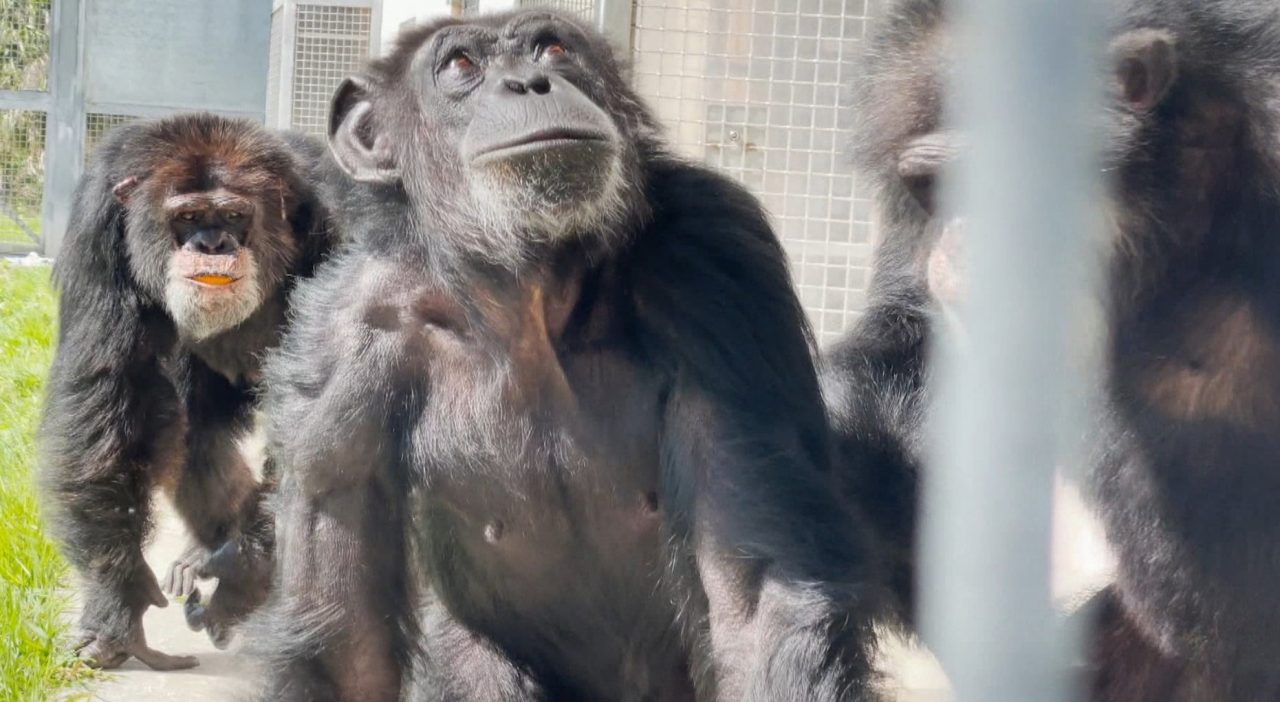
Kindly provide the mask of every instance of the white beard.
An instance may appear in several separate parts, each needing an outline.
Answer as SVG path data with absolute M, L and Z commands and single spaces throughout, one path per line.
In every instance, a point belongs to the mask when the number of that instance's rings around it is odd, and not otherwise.
M 531 161 L 542 159 L 547 162 L 536 168 L 528 168 L 522 172 L 509 164 L 470 172 L 470 182 L 478 208 L 465 214 L 471 221 L 478 220 L 484 239 L 468 242 L 470 249 L 483 253 L 496 263 L 513 263 L 505 260 L 515 252 L 523 255 L 526 244 L 542 244 L 586 234 L 615 233 L 618 229 L 613 223 L 625 209 L 622 167 L 618 158 L 612 158 L 605 172 L 597 174 L 588 186 L 581 182 L 561 183 L 553 154 L 536 154 L 525 158 Z M 453 228 L 461 232 L 476 229 L 462 225 Z
M 250 317 L 262 303 L 262 292 L 257 280 L 257 269 L 250 252 L 246 251 L 242 267 L 246 274 L 242 278 L 223 289 L 203 286 L 187 279 L 177 271 L 171 270 L 167 280 L 165 292 L 165 303 L 183 338 L 198 341 L 235 327 Z

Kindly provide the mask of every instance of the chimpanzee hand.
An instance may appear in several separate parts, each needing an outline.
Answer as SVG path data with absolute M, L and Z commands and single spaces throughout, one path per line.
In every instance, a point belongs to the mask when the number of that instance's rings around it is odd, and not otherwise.
M 166 607 L 167 601 L 149 568 L 141 566 L 119 590 L 107 587 L 92 588 L 85 606 L 75 650 L 77 656 L 92 666 L 107 669 L 118 667 L 133 656 L 153 670 L 164 671 L 192 668 L 199 663 L 193 656 L 172 656 L 153 649 L 147 645 L 142 625 L 142 617 L 148 606 Z
M 237 538 L 226 542 L 211 553 L 200 545 L 194 545 L 172 564 L 164 580 L 164 591 L 171 595 L 186 597 L 184 613 L 188 626 L 194 631 L 205 630 L 215 647 L 222 649 L 227 647 L 232 639 L 234 626 L 266 598 L 270 582 L 270 560 L 259 556 L 251 543 L 245 550 Z M 197 581 L 216 577 L 219 582 L 212 596 L 207 598 L 196 585 Z
M 197 543 L 193 543 L 181 556 L 172 562 L 166 575 L 161 584 L 164 593 L 173 597 L 190 597 L 195 590 L 197 580 L 211 577 L 206 571 L 206 565 L 211 557 L 208 549 Z

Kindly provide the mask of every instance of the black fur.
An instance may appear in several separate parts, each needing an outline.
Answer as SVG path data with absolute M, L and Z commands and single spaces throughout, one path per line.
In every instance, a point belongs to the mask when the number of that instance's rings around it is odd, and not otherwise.
M 617 128 L 626 177 L 613 231 L 590 231 L 540 244 L 500 261 L 466 243 L 484 240 L 455 162 L 429 111 L 446 109 L 418 96 L 422 48 L 455 20 L 406 32 L 394 51 L 356 81 L 374 109 L 365 143 L 389 139 L 384 166 L 399 169 L 400 180 L 359 185 L 365 204 L 346 211 L 356 244 L 298 290 L 295 323 L 267 365 L 272 451 L 281 468 L 278 588 L 260 625 L 273 671 L 264 699 L 597 700 L 682 699 L 832 700 L 873 698 L 870 615 L 881 599 L 856 519 L 835 501 L 829 482 L 826 422 L 811 356 L 811 338 L 778 241 L 756 200 L 731 181 L 667 155 L 646 109 L 626 84 L 602 36 L 563 16 L 544 13 L 485 17 L 471 26 L 501 28 L 514 18 L 540 17 L 574 52 L 554 70 L 605 110 Z
M 294 277 L 310 275 L 333 242 L 327 213 L 307 179 L 323 157 L 322 147 L 299 136 L 275 136 L 248 122 L 198 113 L 127 125 L 112 132 L 97 149 L 76 191 L 67 237 L 54 271 L 61 297 L 58 347 L 50 376 L 41 433 L 42 473 L 52 526 L 72 564 L 84 579 L 85 605 L 81 620 L 83 654 L 103 666 L 117 665 L 130 655 L 147 656 L 139 621 L 148 605 L 166 603 L 141 552 L 150 527 L 152 491 L 160 485 L 170 493 L 204 555 L 241 536 L 256 534 L 268 539 L 247 544 L 246 558 L 271 545 L 256 508 L 259 489 L 234 444 L 250 424 L 263 350 L 275 344 Z M 249 244 L 269 285 L 260 308 L 238 326 L 197 342 L 183 341 L 164 303 L 165 264 L 176 244 L 153 204 L 179 189 L 200 189 L 191 179 L 233 179 L 260 175 L 262 190 L 243 194 L 258 198 L 271 213 L 288 212 L 283 226 L 263 224 Z M 232 624 L 265 595 L 266 583 L 227 577 L 209 605 L 210 634 L 225 639 L 224 625 Z M 140 182 L 126 207 L 113 194 L 113 187 L 131 177 Z M 220 176 L 209 175 L 229 158 L 239 165 Z
M 938 234 L 939 223 L 921 205 L 897 174 L 898 155 L 909 138 L 938 129 L 941 82 L 934 57 L 925 49 L 928 32 L 941 21 L 941 3 L 931 0 L 895 2 L 880 21 L 867 51 L 855 95 L 854 163 L 876 189 L 880 214 L 880 242 L 876 250 L 867 306 L 854 329 L 824 354 L 822 385 L 834 431 L 835 463 L 843 494 L 862 507 L 875 528 L 878 547 L 896 596 L 898 621 L 909 624 L 914 619 L 916 545 L 924 415 L 927 405 L 927 357 L 936 310 L 925 279 L 925 264 Z

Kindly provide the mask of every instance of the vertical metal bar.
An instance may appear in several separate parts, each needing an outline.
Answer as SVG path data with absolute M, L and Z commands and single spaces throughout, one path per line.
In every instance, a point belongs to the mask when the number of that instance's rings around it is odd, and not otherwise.
M 370 0 L 369 6 L 371 13 L 371 18 L 369 44 L 369 57 L 377 57 L 381 54 L 383 11 L 383 4 L 382 0 Z
M 281 19 L 283 25 L 282 32 L 281 63 L 279 97 L 279 106 L 277 114 L 277 128 L 294 128 L 293 101 L 297 68 L 296 61 L 297 27 L 297 0 L 284 0 Z
M 959 125 L 971 135 L 971 151 L 958 167 L 949 201 L 972 217 L 967 231 L 969 299 L 958 312 L 966 332 L 964 341 L 944 340 L 939 361 L 941 384 L 934 416 L 936 430 L 925 496 L 923 622 L 926 637 L 947 669 L 958 702 L 1058 702 L 1071 698 L 1068 668 L 1072 639 L 1052 607 L 1050 585 L 1051 513 L 1055 462 L 1061 455 L 1061 425 L 1070 396 L 1084 385 L 1069 381 L 1068 332 L 1083 277 L 1095 168 L 1090 113 L 1095 110 L 1094 4 L 1043 0 L 961 0 L 955 17 L 962 59 L 953 96 Z
M 608 38 L 620 57 L 629 57 L 632 47 L 632 35 L 634 4 L 634 0 L 596 0 L 596 24 L 598 29 Z
M 82 29 L 85 19 L 85 8 L 81 0 L 54 0 L 51 15 L 51 48 L 49 82 L 52 106 L 47 115 L 44 166 L 44 185 L 42 211 L 42 247 L 45 255 L 54 256 L 60 249 L 68 221 L 70 206 L 82 167 L 86 118 L 82 77 L 83 55 L 83 38 Z

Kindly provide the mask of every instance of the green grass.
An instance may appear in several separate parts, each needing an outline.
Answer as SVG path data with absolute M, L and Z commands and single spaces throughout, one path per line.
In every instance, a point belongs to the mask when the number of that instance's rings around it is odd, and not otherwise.
M 38 422 L 44 380 L 51 360 L 56 333 L 56 302 L 48 266 L 20 267 L 0 262 L 0 702 L 21 702 L 50 699 L 56 690 L 78 687 L 91 673 L 67 654 L 64 612 L 68 604 L 66 592 L 62 588 L 68 569 L 53 545 L 42 533 L 33 473 L 35 456 L 34 435 Z
M 0 212 L 0 242 L 24 245 L 36 248 L 41 227 L 41 213 L 37 210 L 28 212 L 29 208 L 21 208 L 15 211 L 22 221 L 35 235 L 35 240 L 4 212 Z

